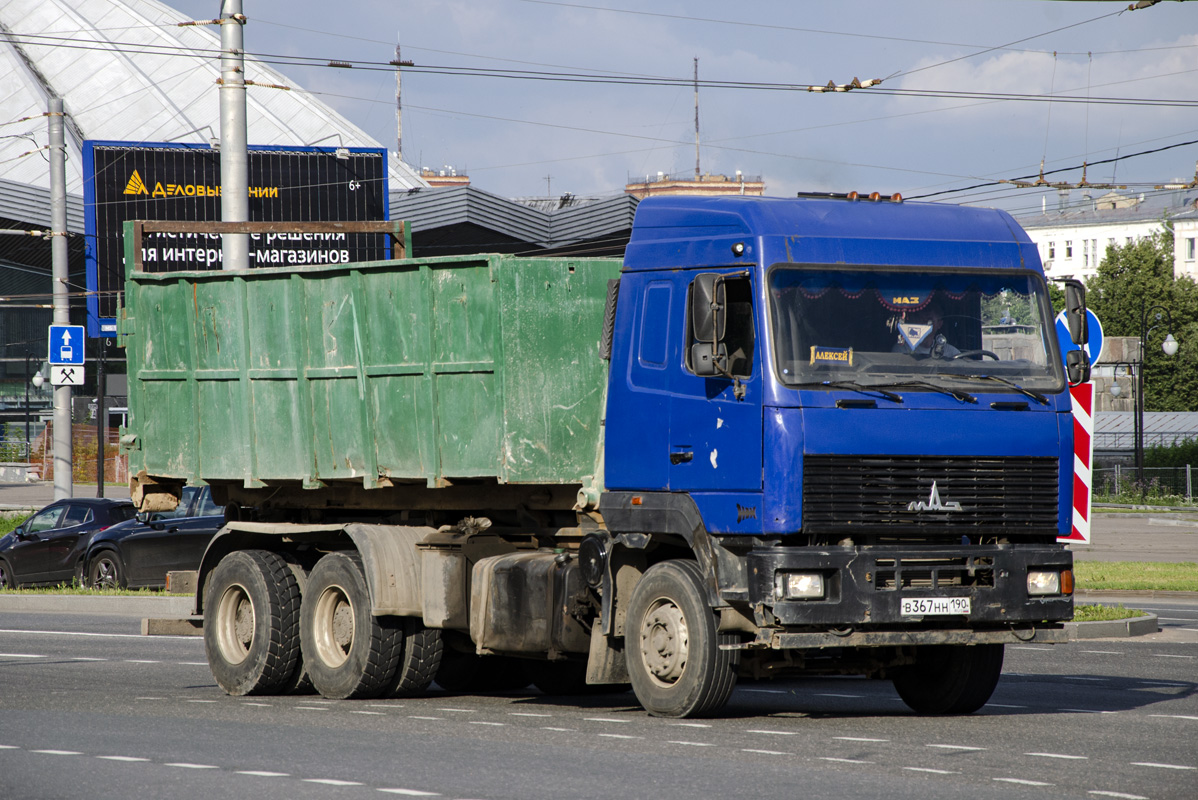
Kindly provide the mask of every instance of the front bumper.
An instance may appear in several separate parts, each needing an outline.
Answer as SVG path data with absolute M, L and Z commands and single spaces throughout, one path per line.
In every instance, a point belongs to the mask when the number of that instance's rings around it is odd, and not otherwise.
M 1072 553 L 1055 544 L 1007 544 L 1003 545 L 890 545 L 851 547 L 781 547 L 753 549 L 746 554 L 750 604 L 758 627 L 775 629 L 770 635 L 778 647 L 803 646 L 783 643 L 789 635 L 840 631 L 842 642 L 850 627 L 854 633 L 870 633 L 878 645 L 912 643 L 908 641 L 888 641 L 920 631 L 1010 632 L 1012 627 L 1030 630 L 1032 626 L 1053 628 L 1073 617 L 1073 595 L 1028 596 L 1026 581 L 1029 569 L 1072 570 Z M 780 600 L 774 592 L 777 572 L 819 572 L 824 576 L 825 594 L 820 600 Z M 901 613 L 902 598 L 944 598 L 967 597 L 970 601 L 969 615 L 905 616 Z M 985 641 L 975 635 L 971 643 Z

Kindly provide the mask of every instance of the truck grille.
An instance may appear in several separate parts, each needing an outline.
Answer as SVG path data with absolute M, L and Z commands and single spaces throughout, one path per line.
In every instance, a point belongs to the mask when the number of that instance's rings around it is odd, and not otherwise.
M 938 589 L 948 587 L 974 586 L 979 587 L 994 587 L 993 559 L 968 557 L 902 557 L 898 558 L 879 558 L 875 560 L 875 569 L 872 576 L 875 588 L 879 590 L 890 590 L 914 588 Z
M 803 528 L 805 533 L 866 533 L 895 536 L 958 533 L 963 535 L 1034 534 L 1056 534 L 1058 516 L 1058 461 L 1054 458 L 1014 457 L 809 456 L 803 459 Z

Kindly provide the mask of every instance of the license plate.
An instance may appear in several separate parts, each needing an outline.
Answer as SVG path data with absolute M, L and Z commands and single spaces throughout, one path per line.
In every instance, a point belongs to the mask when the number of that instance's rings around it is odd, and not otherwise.
M 952 597 L 950 598 L 901 598 L 901 615 L 906 616 L 966 615 L 971 611 L 970 597 Z

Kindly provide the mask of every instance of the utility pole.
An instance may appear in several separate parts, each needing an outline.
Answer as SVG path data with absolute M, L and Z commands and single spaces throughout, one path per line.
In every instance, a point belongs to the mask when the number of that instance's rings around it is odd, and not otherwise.
M 695 115 L 694 123 L 695 133 L 695 179 L 700 180 L 700 143 L 699 120 L 699 97 L 698 74 L 698 58 L 694 57 L 694 93 Z
M 66 155 L 63 99 L 54 96 L 49 102 L 48 124 L 51 196 L 52 317 L 54 325 L 69 325 L 68 262 L 66 193 Z M 54 500 L 73 497 L 73 453 L 71 407 L 71 386 L 55 386 L 53 393 Z
M 221 28 L 220 130 L 221 200 L 221 218 L 223 222 L 247 222 L 249 214 L 248 191 L 248 149 L 243 26 L 245 22 L 241 0 L 222 0 L 220 20 Z M 226 234 L 222 236 L 222 269 L 246 269 L 249 265 L 249 239 L 247 234 Z

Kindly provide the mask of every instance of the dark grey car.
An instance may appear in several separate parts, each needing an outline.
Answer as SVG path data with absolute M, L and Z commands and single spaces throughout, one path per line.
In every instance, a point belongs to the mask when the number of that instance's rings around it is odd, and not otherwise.
M 92 540 L 86 556 L 86 575 L 88 584 L 97 587 L 141 588 L 161 588 L 165 586 L 167 573 L 173 571 L 197 570 L 209 541 L 225 523 L 224 509 L 213 502 L 209 487 L 183 487 L 178 507 L 172 512 L 159 512 L 129 520 L 104 531 Z
M 14 530 L 0 538 L 0 589 L 31 585 L 57 585 L 82 579 L 85 555 L 94 535 L 112 526 L 134 517 L 135 509 L 130 501 L 101 498 L 69 498 L 54 502 L 34 514 Z

